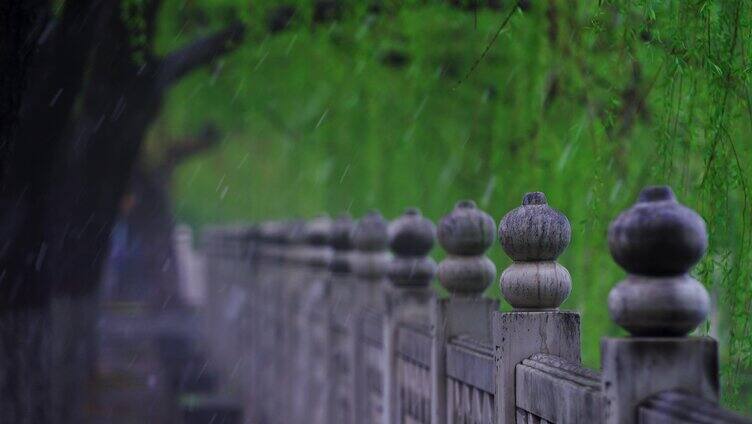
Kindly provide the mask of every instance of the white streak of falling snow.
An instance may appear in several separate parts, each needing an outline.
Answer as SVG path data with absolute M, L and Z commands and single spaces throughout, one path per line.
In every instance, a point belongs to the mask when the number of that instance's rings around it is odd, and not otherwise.
M 285 54 L 287 56 L 289 55 L 292 49 L 292 48 L 296 41 L 298 37 L 298 34 L 295 34 L 288 45 L 286 49 Z
M 63 90 L 64 89 L 60 88 L 51 100 L 49 106 L 52 107 L 53 107 L 59 98 L 63 91 Z
M 326 117 L 328 113 L 329 109 L 328 107 L 323 113 L 316 125 L 315 128 L 319 128 L 323 121 Z
M 268 56 L 269 54 L 268 50 L 261 58 L 256 65 L 253 70 L 254 71 L 255 71 L 261 66 Z
M 341 184 L 346 176 L 350 168 L 350 164 L 347 164 L 339 180 L 340 185 Z
M 237 166 L 237 169 L 241 169 L 243 165 L 244 165 L 247 160 L 250 154 L 246 153 L 241 160 Z

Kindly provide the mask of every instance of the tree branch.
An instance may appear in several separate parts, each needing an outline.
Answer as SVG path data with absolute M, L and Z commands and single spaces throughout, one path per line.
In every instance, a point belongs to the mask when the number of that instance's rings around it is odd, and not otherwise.
M 157 88 L 164 88 L 193 70 L 208 63 L 227 52 L 235 48 L 244 35 L 245 27 L 242 23 L 236 22 L 221 31 L 197 40 L 186 46 L 165 56 L 158 65 Z
M 160 172 L 164 172 L 169 173 L 181 162 L 191 157 L 215 146 L 220 143 L 220 135 L 218 130 L 212 125 L 208 125 L 196 136 L 187 138 L 175 143 L 167 148 L 163 159 L 155 168 Z

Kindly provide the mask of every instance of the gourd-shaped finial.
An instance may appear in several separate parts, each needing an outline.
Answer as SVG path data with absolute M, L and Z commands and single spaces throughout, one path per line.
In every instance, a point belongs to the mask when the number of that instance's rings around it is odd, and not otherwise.
M 439 243 L 449 255 L 438 266 L 438 277 L 442 286 L 453 294 L 480 296 L 493 280 L 496 274 L 495 266 L 488 257 L 484 254 L 493 243 L 495 226 L 492 217 L 476 207 L 475 203 L 470 200 L 464 200 L 457 203 L 453 211 L 441 219 L 438 229 L 438 235 Z
M 283 228 L 280 251 L 281 258 L 284 262 L 292 264 L 305 264 L 306 260 L 307 250 L 304 234 L 306 222 L 302 220 L 292 220 L 283 222 Z
M 389 267 L 389 276 L 393 284 L 398 287 L 427 287 L 436 272 L 436 264 L 434 260 L 427 256 L 434 244 L 436 236 L 436 230 L 434 224 L 429 220 L 421 215 L 420 211 L 415 208 L 410 208 L 400 217 L 391 223 L 389 227 L 389 246 L 394 256 Z
M 351 235 L 353 244 L 356 250 L 352 258 L 352 267 L 355 274 L 362 279 L 367 280 L 378 280 L 386 276 L 388 268 L 388 254 L 386 250 L 388 245 L 388 223 L 378 211 L 371 211 L 358 221 Z
M 323 268 L 328 267 L 331 257 L 331 252 L 328 243 L 332 227 L 332 222 L 328 217 L 322 216 L 306 222 L 302 230 L 302 239 L 306 246 L 303 260 L 306 265 L 315 268 Z
M 651 186 L 642 190 L 636 203 L 617 217 L 610 225 L 608 233 L 609 248 L 614 259 L 629 275 L 611 290 L 608 299 L 609 312 L 615 322 L 634 336 L 683 336 L 695 329 L 705 318 L 709 310 L 710 303 L 707 291 L 700 283 L 688 275 L 689 270 L 701 259 L 707 249 L 707 234 L 704 220 L 691 209 L 677 202 L 672 190 L 666 186 Z
M 532 192 L 524 195 L 522 205 L 507 213 L 502 219 L 499 226 L 499 237 L 503 250 L 515 262 L 503 271 L 500 281 L 501 291 L 505 299 L 516 309 L 528 310 L 555 309 L 567 298 L 571 290 L 571 278 L 567 269 L 555 261 L 570 243 L 571 229 L 568 219 L 560 212 L 548 206 L 544 192 Z
M 262 256 L 265 261 L 273 262 L 283 260 L 282 252 L 283 254 L 282 244 L 284 243 L 285 235 L 285 230 L 284 223 L 280 221 L 268 221 L 263 223 L 260 231 L 264 246 L 262 252 Z
M 350 272 L 350 266 L 349 257 L 353 247 L 353 243 L 351 237 L 354 225 L 353 221 L 348 214 L 343 214 L 333 221 L 329 240 L 329 244 L 333 250 L 329 270 L 335 273 L 345 273 Z

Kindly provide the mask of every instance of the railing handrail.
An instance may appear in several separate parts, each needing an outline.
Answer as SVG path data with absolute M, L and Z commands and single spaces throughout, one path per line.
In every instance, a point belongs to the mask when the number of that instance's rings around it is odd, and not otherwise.
M 206 228 L 202 238 L 212 299 L 207 328 L 215 334 L 237 326 L 236 354 L 250 362 L 238 390 L 246 394 L 251 422 L 396 423 L 405 421 L 433 423 L 476 422 L 503 424 L 522 422 L 632 424 L 650 424 L 668 420 L 688 422 L 748 423 L 752 421 L 718 406 L 718 344 L 710 338 L 686 336 L 707 314 L 707 292 L 687 273 L 704 253 L 707 237 L 701 217 L 678 202 L 668 187 L 648 187 L 640 196 L 637 203 L 613 221 L 609 231 L 609 247 L 616 261 L 629 275 L 609 296 L 609 309 L 614 321 L 632 334 L 627 337 L 602 339 L 602 370 L 589 370 L 580 364 L 579 313 L 559 310 L 573 283 L 568 271 L 555 260 L 569 244 L 571 230 L 567 217 L 547 204 L 544 193 L 526 193 L 521 206 L 505 215 L 498 227 L 499 241 L 514 262 L 500 274 L 502 295 L 515 310 L 500 313 L 496 302 L 481 295 L 495 276 L 495 267 L 484 254 L 494 241 L 494 221 L 471 201 L 460 202 L 436 227 L 413 208 L 390 224 L 374 211 L 359 220 L 318 218 L 308 221 L 277 221 L 244 226 Z M 247 299 L 240 318 L 228 318 L 226 305 L 240 292 Z M 436 237 L 448 256 L 437 266 L 428 256 Z M 437 269 L 439 282 L 450 294 L 449 298 L 438 298 L 429 286 Z M 214 335 L 218 351 L 231 344 Z

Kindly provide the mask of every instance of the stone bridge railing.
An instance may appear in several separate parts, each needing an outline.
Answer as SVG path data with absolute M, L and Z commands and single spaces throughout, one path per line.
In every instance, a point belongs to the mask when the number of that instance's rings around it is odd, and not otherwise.
M 718 346 L 713 338 L 688 336 L 705 319 L 709 308 L 708 292 L 687 273 L 706 252 L 707 238 L 704 222 L 694 211 L 678 203 L 668 187 L 645 188 L 634 206 L 617 217 L 608 230 L 609 248 L 614 259 L 629 275 L 610 292 L 608 309 L 615 322 L 630 333 L 629 337 L 601 339 L 601 370 L 590 370 L 580 365 L 580 318 L 577 312 L 558 310 L 572 288 L 568 270 L 555 261 L 570 243 L 570 224 L 565 216 L 549 206 L 543 193 L 527 193 L 521 205 L 502 218 L 497 237 L 514 263 L 500 274 L 501 292 L 515 310 L 500 313 L 496 302 L 481 295 L 497 274 L 494 265 L 484 254 L 496 238 L 494 221 L 470 201 L 460 202 L 436 227 L 413 208 L 389 224 L 375 211 L 354 222 L 347 218 L 262 223 L 245 227 L 218 227 L 205 231 L 202 245 L 207 258 L 210 309 L 208 326 L 210 343 L 241 393 L 249 423 L 558 423 L 656 424 L 661 423 L 752 423 L 718 406 Z M 438 266 L 428 255 L 437 239 L 448 255 Z M 429 286 L 435 275 L 451 296 L 439 299 Z

